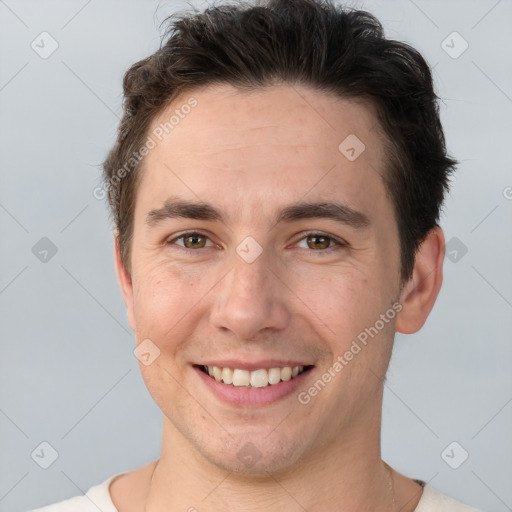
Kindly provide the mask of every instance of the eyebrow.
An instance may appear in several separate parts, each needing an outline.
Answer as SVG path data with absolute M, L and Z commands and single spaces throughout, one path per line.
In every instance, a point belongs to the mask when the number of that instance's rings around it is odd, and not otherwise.
M 283 222 L 288 223 L 305 219 L 312 219 L 321 218 L 330 219 L 353 228 L 364 228 L 370 226 L 370 220 L 365 214 L 338 202 L 328 201 L 324 202 L 300 202 L 289 205 L 279 211 L 275 217 L 274 225 Z M 208 221 L 219 221 L 225 223 L 224 215 L 212 205 L 204 202 L 197 202 L 175 198 L 168 198 L 161 208 L 150 210 L 146 217 L 146 223 L 151 229 L 165 220 L 176 218 L 184 218 Z

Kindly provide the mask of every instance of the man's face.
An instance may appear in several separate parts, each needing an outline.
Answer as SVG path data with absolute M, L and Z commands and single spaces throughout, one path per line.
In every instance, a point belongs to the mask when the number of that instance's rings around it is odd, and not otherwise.
M 280 471 L 322 456 L 325 449 L 339 449 L 357 433 L 360 439 L 379 428 L 382 380 L 387 369 L 394 335 L 394 320 L 389 311 L 399 294 L 399 238 L 392 205 L 383 184 L 384 156 L 374 111 L 365 103 L 343 100 L 301 87 L 281 86 L 249 93 L 226 86 L 204 88 L 181 96 L 153 122 L 150 133 L 193 97 L 198 102 L 160 142 L 146 156 L 136 201 L 131 262 L 132 287 L 124 294 L 138 344 L 148 338 L 161 352 L 152 364 L 139 366 L 149 391 L 164 414 L 170 431 L 188 441 L 191 453 L 229 471 Z M 296 365 L 313 367 L 291 380 L 250 389 L 216 381 L 200 369 L 209 362 L 245 370 Z M 162 208 L 167 200 L 207 203 L 221 214 L 222 220 L 167 216 Z M 278 221 L 281 210 L 303 203 L 337 203 L 345 208 L 337 219 L 302 208 Z M 343 356 L 356 342 L 360 348 L 350 360 Z M 308 392 L 323 375 L 325 385 Z M 258 463 L 243 466 L 247 453 Z M 357 341 L 361 332 L 367 332 L 367 343 Z M 342 369 L 332 366 L 343 357 Z M 242 380 L 247 374 L 235 371 Z

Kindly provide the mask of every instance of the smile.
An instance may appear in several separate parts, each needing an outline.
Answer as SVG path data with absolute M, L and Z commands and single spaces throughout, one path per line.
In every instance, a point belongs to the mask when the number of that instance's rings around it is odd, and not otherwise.
M 311 368 L 311 366 L 290 366 L 271 368 L 267 369 L 263 368 L 250 371 L 245 369 L 202 365 L 198 367 L 205 373 L 219 382 L 236 387 L 255 388 L 262 388 L 274 385 L 291 380 Z

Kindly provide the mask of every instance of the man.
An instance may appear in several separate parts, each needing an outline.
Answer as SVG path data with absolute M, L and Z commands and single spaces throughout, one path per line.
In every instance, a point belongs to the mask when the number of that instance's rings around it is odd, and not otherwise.
M 253 6 L 239 2 L 176 19 L 161 50 L 131 67 L 124 77 L 125 108 L 116 143 L 105 162 L 105 185 L 115 226 L 116 270 L 136 340 L 143 379 L 164 416 L 161 458 L 137 470 L 112 477 L 83 496 L 39 510 L 94 510 L 127 512 L 200 511 L 468 511 L 475 510 L 441 494 L 423 481 L 405 477 L 381 460 L 380 437 L 383 386 L 396 332 L 414 333 L 422 327 L 433 306 L 441 286 L 445 239 L 437 221 L 450 174 L 456 163 L 446 152 L 430 70 L 421 56 L 408 45 L 385 39 L 379 22 L 369 14 L 314 0 L 273 0 Z

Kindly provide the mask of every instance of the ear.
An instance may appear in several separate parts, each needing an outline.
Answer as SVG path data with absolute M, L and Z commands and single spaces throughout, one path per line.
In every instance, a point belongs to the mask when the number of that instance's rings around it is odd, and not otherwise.
M 134 311 L 133 291 L 132 280 L 122 261 L 118 233 L 114 233 L 114 237 L 115 253 L 114 257 L 115 261 L 115 266 L 117 277 L 127 310 L 127 319 L 132 330 L 136 331 L 136 327 Z
M 440 227 L 436 225 L 427 235 L 425 239 L 418 248 L 416 253 L 413 274 L 402 290 L 400 298 L 402 309 L 398 314 L 395 326 L 396 331 L 405 334 L 411 334 L 417 332 L 424 324 L 434 305 L 442 284 L 443 272 L 443 263 L 445 251 L 445 241 L 443 233 Z

